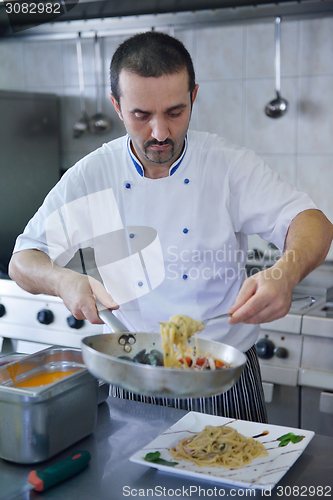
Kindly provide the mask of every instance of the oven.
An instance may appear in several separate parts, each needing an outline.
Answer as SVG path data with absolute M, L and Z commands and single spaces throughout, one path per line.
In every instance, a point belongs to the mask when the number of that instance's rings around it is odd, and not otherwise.
M 300 391 L 298 383 L 299 369 L 301 363 L 303 340 L 301 333 L 303 317 L 305 313 L 318 306 L 319 303 L 324 304 L 324 298 L 320 296 L 304 295 L 295 293 L 290 311 L 287 316 L 273 322 L 262 325 L 256 346 L 261 368 L 265 398 L 267 408 L 269 423 L 296 427 L 300 426 Z
M 325 264 L 305 278 L 294 290 L 292 306 L 288 314 L 284 318 L 262 325 L 258 341 L 256 345 L 261 369 L 269 423 L 296 427 L 313 430 L 321 434 L 333 436 L 333 306 L 329 312 L 329 305 L 333 299 L 333 270 L 330 264 Z
M 302 356 L 299 377 L 300 394 L 301 398 L 300 419 L 302 428 L 314 430 L 317 433 L 333 437 L 333 302 L 329 301 L 322 306 L 313 311 L 312 314 L 304 317 L 302 332 L 304 338 Z
M 60 298 L 43 295 L 33 295 L 23 290 L 14 282 L 8 279 L 0 279 L 0 350 L 2 354 L 10 352 L 32 353 L 52 345 L 80 348 L 82 338 L 89 335 L 103 333 L 103 325 L 92 325 L 88 321 L 76 320 L 66 307 Z

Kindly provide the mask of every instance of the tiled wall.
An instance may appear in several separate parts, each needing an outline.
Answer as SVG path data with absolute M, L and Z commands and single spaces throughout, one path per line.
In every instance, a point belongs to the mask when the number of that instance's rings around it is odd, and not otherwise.
M 319 20 L 297 21 L 283 21 L 281 25 L 281 93 L 290 103 L 288 114 L 274 121 L 264 114 L 265 105 L 275 97 L 274 62 L 274 22 L 268 23 L 192 29 L 181 31 L 175 30 L 175 35 L 185 43 L 193 58 L 200 87 L 190 127 L 223 135 L 232 141 L 255 150 L 285 179 L 308 193 L 333 222 L 333 199 L 331 186 L 333 182 L 333 18 L 324 18 Z M 98 137 L 87 134 L 79 139 L 72 139 L 72 128 L 75 121 L 80 115 L 80 106 L 75 41 L 25 42 L 26 43 L 0 41 L 0 89 L 6 89 L 58 93 L 61 97 L 62 123 L 62 156 L 63 168 L 67 168 L 80 158 L 106 141 L 123 134 L 124 128 L 113 110 L 108 98 L 109 88 L 109 62 L 116 47 L 126 37 L 111 37 L 103 40 L 102 46 L 104 81 L 104 111 L 110 115 L 114 123 L 112 132 Z M 96 111 L 95 98 L 94 56 L 93 39 L 83 39 L 83 55 L 88 114 L 92 115 Z M 261 245 L 260 241 L 252 240 L 253 244 Z M 332 251 L 328 257 L 333 258 Z
M 62 169 L 67 169 L 84 156 L 106 142 L 124 134 L 125 130 L 121 122 L 113 109 L 109 96 L 110 89 L 109 82 L 109 65 L 113 52 L 125 37 L 111 37 L 101 40 L 101 49 L 103 60 L 103 111 L 111 117 L 113 125 L 112 130 L 106 134 L 98 136 L 86 133 L 78 139 L 73 139 L 73 127 L 75 123 L 81 116 L 79 83 L 75 40 L 51 41 L 35 41 L 17 42 L 0 40 L 0 89 L 34 92 L 54 93 L 60 96 L 61 114 L 61 131 Z M 97 113 L 95 75 L 94 46 L 94 39 L 82 39 L 82 50 L 84 75 L 86 111 L 90 117 Z

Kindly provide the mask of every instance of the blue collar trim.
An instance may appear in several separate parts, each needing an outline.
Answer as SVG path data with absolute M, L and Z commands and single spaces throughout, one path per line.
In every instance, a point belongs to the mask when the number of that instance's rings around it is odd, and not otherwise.
M 144 177 L 144 172 L 143 168 L 136 158 L 133 154 L 131 150 L 130 143 L 130 138 L 128 135 L 127 140 L 127 148 L 130 155 L 130 157 L 136 169 L 140 176 Z
M 127 148 L 130 155 L 130 157 L 135 167 L 135 168 L 141 177 L 144 177 L 144 170 L 142 166 L 134 155 L 131 150 L 130 142 L 130 138 L 128 135 L 127 140 Z M 180 165 L 186 153 L 188 144 L 187 136 L 186 134 L 185 141 L 185 145 L 184 150 L 181 156 L 176 163 L 170 168 L 169 173 L 170 176 L 174 174 Z

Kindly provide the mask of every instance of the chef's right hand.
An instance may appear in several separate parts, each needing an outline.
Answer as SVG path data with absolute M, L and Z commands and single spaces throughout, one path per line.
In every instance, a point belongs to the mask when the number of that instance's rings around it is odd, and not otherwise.
M 102 324 L 103 322 L 98 315 L 96 305 L 96 299 L 106 308 L 111 309 L 116 309 L 119 307 L 101 283 L 95 279 L 89 276 L 81 274 L 69 269 L 60 267 L 51 261 L 50 257 L 42 251 L 34 249 L 28 249 L 14 253 L 9 264 L 9 273 L 11 278 L 22 288 L 28 292 L 34 294 L 43 294 L 60 297 L 66 306 L 76 319 L 86 319 L 90 322 L 96 324 Z
M 64 275 L 59 288 L 59 295 L 66 306 L 76 319 L 86 319 L 93 324 L 102 324 L 103 322 L 98 315 L 96 304 L 96 299 L 107 309 L 115 310 L 119 308 L 119 305 L 117 304 L 99 281 L 89 276 L 80 274 L 73 271 L 65 274 Z

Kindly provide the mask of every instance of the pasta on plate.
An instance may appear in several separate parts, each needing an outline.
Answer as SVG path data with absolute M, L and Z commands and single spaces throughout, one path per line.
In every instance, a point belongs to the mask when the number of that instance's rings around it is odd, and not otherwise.
M 179 441 L 176 446 L 169 450 L 172 457 L 178 460 L 184 460 L 193 462 L 199 466 L 220 466 L 230 468 L 240 468 L 250 463 L 254 458 L 267 456 L 268 454 L 263 444 L 251 437 L 247 438 L 241 434 L 235 429 L 227 425 L 217 426 L 213 426 L 207 425 L 201 432 L 185 438 Z

